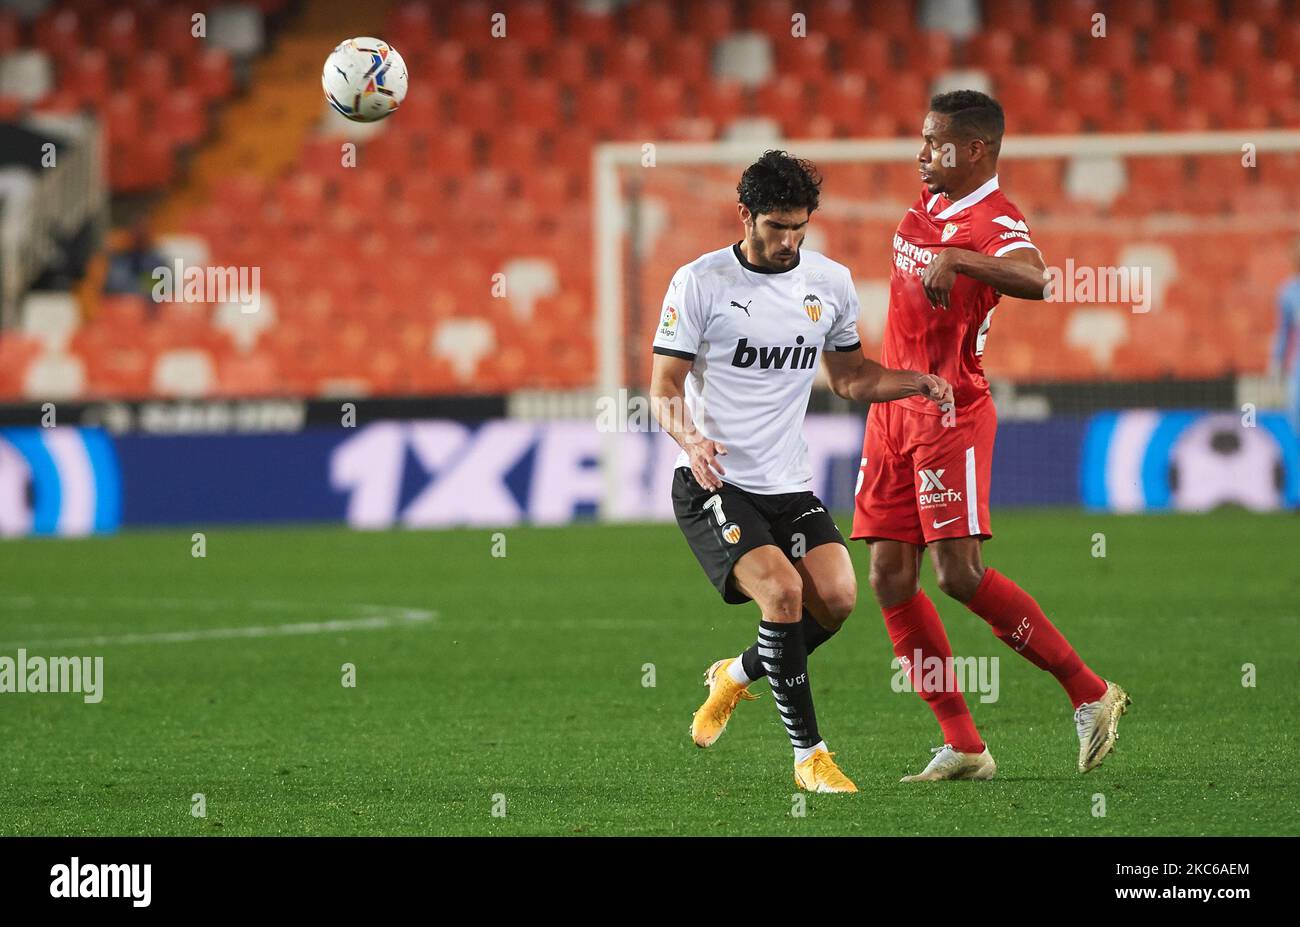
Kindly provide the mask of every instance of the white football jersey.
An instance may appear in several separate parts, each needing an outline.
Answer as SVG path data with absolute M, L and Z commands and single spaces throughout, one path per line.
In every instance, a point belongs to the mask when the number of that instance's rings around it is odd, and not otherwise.
M 822 350 L 861 351 L 857 322 L 860 304 L 848 269 L 818 253 L 802 249 L 796 266 L 779 272 L 748 264 L 737 244 L 706 254 L 676 271 L 666 294 L 654 341 L 654 352 L 694 361 L 685 385 L 686 404 L 701 434 L 724 445 L 729 453 L 719 458 L 726 482 L 755 493 L 774 494 L 807 490 L 812 478 L 802 427 Z M 688 457 L 683 451 L 675 465 L 688 466 Z

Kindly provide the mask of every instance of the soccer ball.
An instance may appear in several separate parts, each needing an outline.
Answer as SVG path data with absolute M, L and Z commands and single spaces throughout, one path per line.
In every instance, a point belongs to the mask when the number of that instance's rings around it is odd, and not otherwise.
M 327 100 L 334 109 L 350 120 L 361 122 L 373 122 L 387 117 L 401 105 L 408 90 L 407 68 L 401 55 L 387 43 L 373 37 L 358 37 L 341 42 L 326 59 L 322 76 L 322 86 Z

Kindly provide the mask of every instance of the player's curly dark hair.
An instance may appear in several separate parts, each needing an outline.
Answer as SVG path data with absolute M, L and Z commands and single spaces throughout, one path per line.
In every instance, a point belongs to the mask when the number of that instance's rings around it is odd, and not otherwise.
M 781 211 L 806 208 L 810 215 L 818 206 L 822 176 L 812 162 L 794 157 L 783 150 L 766 150 L 760 158 L 745 170 L 737 187 L 739 201 L 747 207 L 754 216 Z
M 1002 107 L 994 98 L 976 90 L 958 90 L 934 95 L 930 102 L 930 111 L 950 116 L 949 125 L 953 132 L 962 138 L 979 138 L 995 148 L 999 147 L 1005 128 L 1005 119 Z

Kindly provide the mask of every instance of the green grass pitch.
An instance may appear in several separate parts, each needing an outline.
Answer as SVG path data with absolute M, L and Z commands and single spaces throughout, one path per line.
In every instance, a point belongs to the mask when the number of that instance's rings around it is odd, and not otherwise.
M 208 531 L 206 558 L 193 558 L 190 529 L 68 541 L 30 540 L 0 542 L 0 654 L 104 656 L 103 701 L 88 705 L 76 694 L 0 694 L 0 834 L 510 834 L 1030 834 L 1115 835 L 1296 834 L 1298 634 L 1300 522 L 1288 515 L 1117 517 L 1070 511 L 1000 512 L 985 559 L 1027 588 L 1095 669 L 1125 686 L 1134 698 L 1117 752 L 1094 774 L 1078 776 L 1071 708 L 1054 680 L 1002 646 L 978 618 L 936 592 L 929 565 L 925 579 L 959 655 L 1000 657 L 1000 699 L 971 707 L 1000 767 L 995 781 L 902 785 L 897 778 L 924 766 L 939 730 L 917 696 L 891 690 L 890 645 L 866 581 L 867 548 L 851 545 L 861 584 L 859 606 L 843 632 L 814 655 L 810 667 L 822 733 L 862 792 L 849 796 L 807 796 L 806 816 L 796 817 L 791 754 L 765 682 L 759 702 L 741 703 L 724 737 L 709 751 L 692 746 L 687 724 L 704 693 L 700 674 L 714 659 L 739 653 L 755 636 L 756 609 L 722 605 L 673 525 L 506 529 L 504 557 L 494 557 L 492 531 L 354 533 L 336 527 Z M 363 629 L 353 623 L 387 613 L 368 606 L 399 606 L 436 613 L 427 620 Z M 345 662 L 356 666 L 356 687 L 341 685 Z M 1095 533 L 1105 534 L 1106 557 L 1092 557 Z M 194 794 L 204 795 L 206 817 L 192 815 Z M 1243 686 L 1243 664 L 1255 666 L 1255 686 Z M 229 629 L 268 628 L 235 638 Z

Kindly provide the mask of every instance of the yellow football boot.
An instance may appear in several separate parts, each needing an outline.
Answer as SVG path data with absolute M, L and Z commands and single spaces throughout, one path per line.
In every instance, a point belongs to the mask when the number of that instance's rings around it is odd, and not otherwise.
M 800 788 L 808 791 L 822 793 L 854 793 L 858 791 L 856 786 L 838 767 L 832 759 L 833 754 L 823 749 L 816 752 L 811 756 L 795 766 L 795 781 Z
M 711 746 L 723 732 L 735 707 L 739 700 L 756 700 L 758 696 L 752 694 L 743 686 L 733 680 L 727 670 L 735 658 L 718 660 L 705 672 L 705 683 L 710 689 L 709 695 L 694 715 L 691 727 L 691 736 L 696 745 L 702 748 Z

